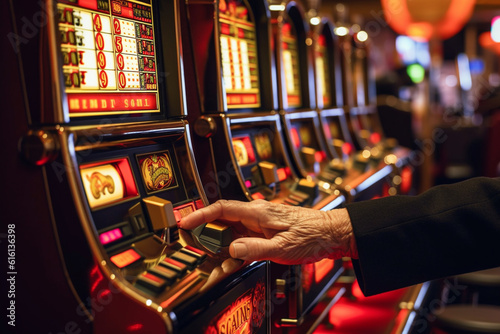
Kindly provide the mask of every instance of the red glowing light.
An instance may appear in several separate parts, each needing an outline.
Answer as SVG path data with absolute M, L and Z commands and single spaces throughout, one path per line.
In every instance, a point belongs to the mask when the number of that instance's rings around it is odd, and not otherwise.
M 314 262 L 315 276 L 315 283 L 319 283 L 333 270 L 334 266 L 334 260 L 328 259 L 327 258 L 322 260 L 315 263 Z
M 127 329 L 129 332 L 133 332 L 138 331 L 143 329 L 144 325 L 139 323 L 134 324 L 130 325 L 127 328 Z
M 401 177 L 400 192 L 403 194 L 408 194 L 410 191 L 412 186 L 412 182 L 413 176 L 411 169 L 408 167 L 406 167 L 402 169 L 401 173 Z
M 122 268 L 129 265 L 134 262 L 140 259 L 141 257 L 136 251 L 132 249 L 128 249 L 128 250 L 113 256 L 109 259 L 119 268 Z
M 370 135 L 370 141 L 374 144 L 375 144 L 379 143 L 381 139 L 381 135 L 379 133 L 375 132 Z
M 350 155 L 353 150 L 353 148 L 351 144 L 347 142 L 346 142 L 342 144 L 342 152 L 346 155 Z
M 447 39 L 459 32 L 471 16 L 475 5 L 475 0 L 466 0 L 436 1 L 428 0 L 424 2 L 414 2 L 403 0 L 382 0 L 381 3 L 386 21 L 398 34 L 407 35 L 417 41 L 427 41 L 432 38 Z
M 285 168 L 279 168 L 277 171 L 278 178 L 280 182 L 284 181 L 287 177 L 287 174 Z
M 318 162 L 322 162 L 326 157 L 326 153 L 323 151 L 316 151 L 315 154 L 315 160 Z
M 264 199 L 265 197 L 259 192 L 255 192 L 257 193 L 252 194 L 252 198 L 255 200 L 260 199 Z

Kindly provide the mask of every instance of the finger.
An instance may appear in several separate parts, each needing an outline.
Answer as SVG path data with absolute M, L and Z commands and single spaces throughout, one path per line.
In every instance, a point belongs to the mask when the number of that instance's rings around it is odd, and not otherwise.
M 232 257 L 248 261 L 252 261 L 265 260 L 269 259 L 269 254 L 277 255 L 281 253 L 281 248 L 275 240 L 271 239 L 265 239 L 259 238 L 248 237 L 237 239 L 230 244 L 229 251 Z
M 203 224 L 207 222 L 211 222 L 215 220 L 222 219 L 229 221 L 230 220 L 223 216 L 224 212 L 223 206 L 225 205 L 224 203 L 229 201 L 217 201 L 216 203 L 200 209 L 196 211 L 181 219 L 179 226 L 184 229 L 192 229 Z M 237 218 L 235 221 L 239 221 Z
M 240 222 L 242 218 L 250 220 L 250 221 L 258 219 L 258 210 L 254 209 L 252 203 L 243 202 L 231 200 L 219 200 L 213 204 L 195 211 L 182 219 L 180 223 L 180 227 L 186 229 L 192 229 L 206 222 L 211 222 L 215 220 L 224 220 L 230 223 L 235 222 Z

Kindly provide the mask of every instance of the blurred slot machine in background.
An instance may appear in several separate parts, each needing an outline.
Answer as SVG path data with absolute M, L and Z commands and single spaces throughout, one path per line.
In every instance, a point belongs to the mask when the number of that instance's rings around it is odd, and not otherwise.
M 309 207 L 321 210 L 329 210 L 340 206 L 344 201 L 344 196 L 338 192 L 319 191 L 316 183 L 296 168 L 287 149 L 285 135 L 288 130 L 284 128 L 278 112 L 278 98 L 276 64 L 273 47 L 277 44 L 272 39 L 270 5 L 265 1 L 200 1 L 188 2 L 188 15 L 202 104 L 201 113 L 188 116 L 194 118 L 194 132 L 209 143 L 215 170 L 199 174 L 204 183 L 217 183 L 219 193 L 208 200 L 213 201 L 219 198 L 248 201 L 260 199 L 288 205 Z M 314 264 L 298 266 L 287 266 L 271 263 L 269 273 L 271 308 L 270 317 L 272 331 L 282 331 L 286 328 L 299 328 L 310 311 L 340 274 L 340 262 L 331 260 L 325 260 Z M 299 104 L 302 97 L 301 93 L 293 98 Z M 300 85 L 300 77 L 294 79 L 294 85 Z M 198 158 L 198 153 L 196 145 L 193 150 Z
M 335 30 L 341 50 L 341 67 L 344 98 L 344 109 L 352 143 L 356 151 L 353 157 L 353 165 L 365 170 L 374 175 L 368 180 L 372 190 L 361 194 L 356 190 L 352 200 L 364 200 L 372 198 L 398 194 L 409 194 L 412 188 L 412 169 L 408 167 L 411 150 L 398 146 L 397 140 L 390 138 L 386 138 L 381 126 L 376 105 L 375 81 L 372 74 L 372 68 L 369 63 L 369 55 L 370 41 L 367 34 L 359 24 L 354 24 L 350 27 L 345 23 L 339 22 Z M 360 189 L 367 189 L 367 185 L 359 185 Z
M 398 147 L 396 141 L 385 138 L 381 129 L 374 100 L 375 92 L 374 82 L 370 77 L 370 67 L 368 61 L 368 44 L 361 28 L 340 23 L 334 25 L 329 18 L 324 17 L 314 31 L 315 68 L 317 87 L 318 112 L 320 116 L 322 133 L 333 158 L 325 171 L 319 174 L 319 180 L 334 182 L 346 195 L 348 201 L 361 201 L 404 192 L 402 169 L 408 162 L 409 151 Z M 388 332 L 397 333 L 412 324 L 414 313 L 413 305 L 417 310 L 427 294 L 429 284 L 420 285 L 371 297 L 364 297 L 356 280 L 350 259 L 345 259 L 344 264 L 345 270 L 334 288 L 345 287 L 347 291 L 332 308 L 329 313 L 329 324 L 333 326 L 332 333 Z M 327 330 L 321 325 L 318 331 Z
M 19 251 L 19 259 L 33 259 L 28 262 L 20 261 L 19 295 L 33 301 L 34 316 L 28 320 L 22 317 L 33 313 L 19 306 L 19 329 L 30 333 L 34 326 L 41 332 L 69 330 L 100 333 L 124 333 L 221 332 L 236 326 L 255 332 L 267 332 L 266 304 L 267 290 L 265 261 L 245 264 L 230 257 L 226 248 L 214 248 L 210 238 L 220 234 L 228 238 L 227 232 L 217 227 L 206 236 L 200 228 L 193 233 L 177 229 L 177 224 L 182 217 L 208 204 L 193 155 L 186 109 L 186 86 L 196 86 L 185 77 L 180 33 L 182 1 L 157 1 L 62 0 L 47 2 L 44 8 L 12 2 L 12 20 L 21 34 L 26 31 L 24 19 L 44 15 L 46 22 L 30 41 L 17 44 L 19 66 L 8 69 L 23 87 L 19 105 L 11 102 L 19 120 L 11 129 L 13 136 L 21 137 L 19 147 L 25 159 L 18 161 L 17 168 L 25 174 L 17 180 L 19 189 L 33 189 L 33 194 L 45 209 L 40 210 L 37 203 L 25 203 L 21 210 L 39 212 L 35 220 L 21 220 L 24 224 L 18 224 L 19 244 L 33 246 Z M 38 254 L 43 261 L 33 261 Z M 21 240 L 30 235 L 33 240 Z

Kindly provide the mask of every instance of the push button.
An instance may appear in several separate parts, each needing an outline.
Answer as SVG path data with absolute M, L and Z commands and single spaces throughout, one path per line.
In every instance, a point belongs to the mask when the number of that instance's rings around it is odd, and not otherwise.
M 202 262 L 206 257 L 207 256 L 206 253 L 198 249 L 188 245 L 183 248 L 180 251 L 191 256 L 193 256 L 197 258 L 199 262 Z
M 179 275 L 183 275 L 187 270 L 188 269 L 186 264 L 183 263 L 170 258 L 166 258 L 159 264 L 161 265 L 172 270 L 176 271 Z
M 302 205 L 303 204 L 309 199 L 309 195 L 299 191 L 293 191 L 288 197 L 293 200 L 298 202 Z
M 313 198 L 317 197 L 318 193 L 318 186 L 312 181 L 310 181 L 305 179 L 301 179 L 298 183 L 296 187 L 296 190 L 307 194 L 308 195 Z
M 232 229 L 228 226 L 212 223 L 207 223 L 203 229 L 203 230 L 199 238 L 210 243 L 223 247 L 229 246 L 232 240 Z
M 285 204 L 293 206 L 298 206 L 300 203 L 297 201 L 290 198 L 287 198 L 284 202 Z
M 150 268 L 148 271 L 153 274 L 167 280 L 170 284 L 171 283 L 176 280 L 177 276 L 178 278 L 178 273 L 172 270 L 162 266 L 158 265 L 157 266 Z
M 156 293 L 158 293 L 162 291 L 167 286 L 168 282 L 164 279 L 152 274 L 148 272 L 143 272 L 137 279 L 136 284 L 140 285 Z
M 171 258 L 175 260 L 183 263 L 187 265 L 188 269 L 193 269 L 196 265 L 198 260 L 197 259 L 197 258 L 187 254 L 178 251 L 172 255 L 171 254 Z

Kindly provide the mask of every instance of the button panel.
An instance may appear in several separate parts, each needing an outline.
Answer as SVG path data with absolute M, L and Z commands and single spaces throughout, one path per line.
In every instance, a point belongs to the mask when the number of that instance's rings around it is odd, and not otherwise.
M 148 269 L 139 275 L 135 281 L 135 285 L 139 286 L 154 294 L 158 294 L 160 293 L 180 279 L 189 271 L 193 271 L 206 259 L 207 255 L 206 253 L 192 246 L 187 246 L 175 252 L 161 261 L 160 263 Z

